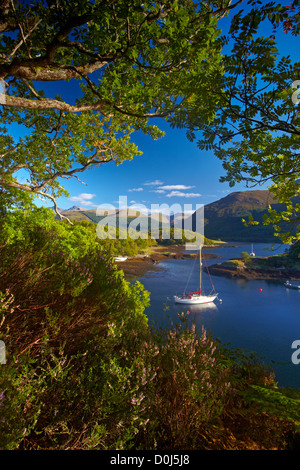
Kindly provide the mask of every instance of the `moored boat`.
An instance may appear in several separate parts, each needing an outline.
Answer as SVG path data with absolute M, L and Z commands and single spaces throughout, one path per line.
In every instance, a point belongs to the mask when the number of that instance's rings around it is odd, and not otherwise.
M 212 284 L 213 291 L 214 292 L 208 295 L 202 293 L 202 271 L 201 250 L 202 246 L 200 244 L 199 252 L 200 274 L 200 286 L 198 291 L 192 292 L 186 292 L 181 295 L 178 295 L 174 296 L 175 303 L 186 304 L 192 305 L 195 304 L 205 304 L 213 302 L 218 296 L 218 295 L 215 291 L 213 286 Z
M 291 283 L 291 282 L 287 280 L 287 281 L 284 282 L 284 286 L 288 288 L 295 289 L 300 289 L 300 285 L 295 285 Z
M 119 257 L 115 257 L 114 260 L 118 262 L 119 261 L 126 261 L 127 259 L 127 257 L 117 256 Z

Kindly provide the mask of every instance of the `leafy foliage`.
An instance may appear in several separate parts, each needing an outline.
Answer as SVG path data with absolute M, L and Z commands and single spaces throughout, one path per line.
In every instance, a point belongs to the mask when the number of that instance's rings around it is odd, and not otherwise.
M 57 2 L 5 2 L 1 8 L 0 79 L 5 87 L 0 115 L 2 124 L 0 137 L 1 157 L 1 190 L 7 201 L 14 201 L 16 190 L 51 198 L 57 210 L 55 198 L 66 193 L 60 178 L 70 178 L 90 167 L 112 162 L 118 165 L 142 153 L 131 139 L 133 132 L 140 131 L 157 140 L 165 134 L 155 125 L 151 125 L 149 120 L 154 117 L 169 119 L 178 114 L 185 116 L 189 107 L 190 90 L 195 87 L 203 94 L 201 109 L 208 119 L 213 115 L 214 101 L 204 93 L 207 81 L 219 67 L 220 51 L 219 32 L 216 21 L 228 11 L 221 0 L 216 2 L 196 2 L 192 0 L 148 1 L 141 3 L 136 0 L 111 2 L 100 0 L 93 2 L 79 0 L 74 3 L 64 0 Z M 45 82 L 62 83 L 62 87 L 54 86 L 53 94 Z M 20 182 L 20 170 L 26 175 L 27 183 Z M 72 87 L 72 97 L 66 85 L 67 81 Z
M 264 387 L 253 385 L 245 396 L 246 400 L 254 402 L 258 404 L 259 408 L 271 414 L 279 416 L 282 419 L 286 419 L 294 421 L 299 427 L 300 421 L 300 410 L 299 406 L 300 402 L 300 398 L 297 393 L 291 393 L 287 390 L 280 390 L 276 387 L 272 388 Z
M 298 242 L 296 242 L 290 247 L 289 252 L 289 258 L 294 261 L 299 261 L 300 255 L 300 243 Z
M 195 139 L 198 130 L 203 132 L 198 144 L 199 149 L 212 150 L 221 161 L 225 172 L 220 181 L 227 181 L 233 187 L 235 183 L 245 182 L 248 187 L 266 183 L 270 184 L 269 188 L 279 202 L 285 206 L 280 210 L 270 210 L 263 223 L 273 225 L 278 236 L 286 243 L 290 243 L 299 238 L 299 228 L 295 231 L 299 221 L 299 203 L 294 203 L 293 198 L 299 195 L 299 150 L 300 120 L 296 96 L 300 67 L 299 62 L 292 62 L 291 56 L 280 56 L 280 47 L 276 40 L 278 31 L 282 25 L 285 33 L 297 35 L 299 30 L 299 16 L 296 11 L 300 3 L 296 1 L 288 7 L 272 2 L 264 4 L 260 2 L 248 2 L 250 6 L 245 12 L 241 10 L 232 17 L 228 35 L 222 37 L 224 52 L 222 62 L 224 73 L 219 75 L 207 90 L 208 94 L 218 91 L 215 95 L 217 106 L 216 114 L 212 122 L 208 123 L 195 111 L 191 110 L 191 114 L 188 120 L 188 137 Z M 266 36 L 264 30 L 270 25 L 274 27 L 273 35 Z M 286 231 L 281 229 L 281 222 L 291 224 Z M 200 100 L 195 92 L 194 101 Z

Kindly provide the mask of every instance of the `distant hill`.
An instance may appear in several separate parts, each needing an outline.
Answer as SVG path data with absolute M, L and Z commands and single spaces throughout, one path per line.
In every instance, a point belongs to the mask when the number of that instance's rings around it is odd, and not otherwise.
M 90 218 L 85 214 L 85 212 L 77 210 L 64 210 L 60 212 L 71 220 L 76 221 L 87 221 L 92 222 Z M 56 216 L 57 219 L 60 219 L 58 218 L 60 217 Z
M 284 209 L 284 205 L 279 203 L 268 190 L 254 190 L 252 191 L 246 191 L 234 192 L 223 198 L 204 207 L 204 233 L 206 237 L 213 239 L 220 239 L 226 241 L 272 242 L 278 240 L 274 235 L 274 229 L 270 226 L 260 224 L 247 227 L 244 226 L 242 219 L 248 220 L 249 214 L 260 223 L 263 219 L 263 215 L 267 213 L 269 205 L 276 210 Z M 192 227 L 195 228 L 195 212 L 192 216 Z M 300 198 L 297 198 L 298 203 Z
M 233 241 L 262 242 L 269 242 L 278 241 L 278 237 L 274 237 L 274 229 L 270 226 L 266 226 L 262 224 L 245 227 L 241 219 L 247 220 L 250 215 L 260 223 L 263 219 L 263 215 L 267 213 L 269 205 L 273 208 L 279 210 L 284 209 L 284 205 L 279 203 L 268 190 L 254 190 L 252 191 L 245 191 L 233 192 L 221 199 L 205 206 L 204 209 L 204 234 L 206 238 L 214 240 Z M 101 213 L 96 209 L 87 209 L 77 206 L 73 206 L 67 210 L 62 210 L 63 214 L 72 220 L 83 221 L 89 221 L 97 224 L 100 221 L 105 217 L 108 224 L 110 217 L 113 225 L 116 218 L 118 226 L 125 228 L 127 221 L 127 227 L 135 228 L 135 224 L 138 218 L 141 223 L 140 230 L 142 231 L 151 229 L 151 220 L 149 216 L 137 210 L 131 208 L 127 210 L 109 209 L 103 209 Z M 180 227 L 180 221 L 184 221 L 184 227 L 195 230 L 196 226 L 196 213 L 188 216 L 181 213 L 170 216 L 170 221 L 171 227 Z M 160 227 L 165 227 L 169 225 L 169 218 L 163 214 L 153 213 L 152 218 L 160 221 Z M 294 202 L 300 202 L 300 197 L 297 197 Z
M 124 227 L 136 222 L 138 217 L 143 229 L 144 228 L 151 229 L 151 218 L 156 221 L 160 221 L 160 226 L 164 226 L 169 225 L 169 219 L 162 214 L 154 213 L 150 216 L 132 208 L 119 210 L 117 209 L 92 209 L 88 210 L 83 208 L 74 210 L 73 206 L 72 208 L 61 212 L 71 220 L 88 220 L 96 224 L 105 218 L 105 223 L 109 224 L 110 220 L 113 226 L 116 220 L 117 226 Z
M 98 209 L 86 209 L 82 207 L 77 206 L 73 206 L 68 209 L 63 209 L 59 208 L 59 212 L 72 219 L 73 217 L 77 220 L 90 220 L 95 223 L 97 223 L 105 217 L 107 222 L 110 217 L 113 221 L 115 217 L 123 220 L 127 217 L 128 226 L 130 222 L 138 217 L 144 218 L 148 218 L 150 227 L 151 218 L 154 221 L 159 221 L 162 226 L 171 224 L 173 227 L 175 220 L 176 222 L 188 217 L 189 216 L 182 213 L 173 214 L 170 216 L 161 213 L 155 212 L 148 215 L 142 212 L 132 208 L 124 209 L 119 210 L 119 209 L 104 208 Z M 54 210 L 54 207 L 51 208 Z
M 63 210 L 63 212 L 68 211 L 85 211 L 86 209 L 82 207 L 78 206 L 74 206 L 76 205 L 73 206 L 70 208 L 66 210 Z

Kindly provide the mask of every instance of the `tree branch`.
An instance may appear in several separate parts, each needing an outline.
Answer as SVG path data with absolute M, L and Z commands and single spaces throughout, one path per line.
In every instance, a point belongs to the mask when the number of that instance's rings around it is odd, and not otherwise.
M 222 7 L 212 13 L 214 17 L 215 16 L 216 16 L 220 19 L 224 18 L 228 12 L 235 8 L 242 3 L 243 3 L 244 0 L 238 0 L 235 4 L 231 5 L 231 0 L 229 1 L 229 5 L 225 7 Z
M 75 68 L 73 67 L 63 66 L 60 64 L 50 63 L 52 64 L 47 63 L 37 62 L 39 58 L 31 59 L 35 63 L 30 63 L 29 59 L 13 62 L 9 65 L 5 64 L 0 65 L 0 78 L 4 79 L 9 76 L 11 76 L 33 80 L 42 81 L 54 81 L 67 80 L 79 77 L 78 73 Z M 90 74 L 100 69 L 107 64 L 107 61 L 97 60 L 82 66 L 78 66 L 77 70 L 80 70 L 81 74 L 86 75 Z
M 4 187 L 9 187 L 18 189 L 39 195 L 40 195 L 49 199 L 53 202 L 54 206 L 54 210 L 61 220 L 66 219 L 72 226 L 73 224 L 69 218 L 60 213 L 58 209 L 56 200 L 54 196 L 38 189 L 37 187 L 33 187 L 29 185 L 23 184 L 13 181 L 7 182 L 7 181 L 0 178 L 0 184 Z
M 104 114 L 107 107 L 107 103 L 102 102 L 98 101 L 92 104 L 78 105 L 71 105 L 65 102 L 52 99 L 46 99 L 42 98 L 38 100 L 33 100 L 25 98 L 11 96 L 0 93 L 0 99 L 2 95 L 5 101 L 5 105 L 11 107 L 18 107 L 28 109 L 38 110 L 45 109 L 55 109 L 69 113 L 74 113 L 88 111 L 96 110 L 100 111 Z

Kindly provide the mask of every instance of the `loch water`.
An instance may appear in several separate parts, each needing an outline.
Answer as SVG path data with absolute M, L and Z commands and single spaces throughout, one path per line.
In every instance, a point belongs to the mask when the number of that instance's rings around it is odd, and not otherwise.
M 145 312 L 149 319 L 149 323 L 165 327 L 179 321 L 178 314 L 182 312 L 189 312 L 188 317 L 190 322 L 195 324 L 200 333 L 203 325 L 212 338 L 217 338 L 229 347 L 252 351 L 259 355 L 261 362 L 271 365 L 279 386 L 286 387 L 300 388 L 300 364 L 293 364 L 292 355 L 296 351 L 292 347 L 292 343 L 296 340 L 300 340 L 300 291 L 287 288 L 283 285 L 283 281 L 231 279 L 202 272 L 203 286 L 207 294 L 211 288 L 211 281 L 222 302 L 216 301 L 212 304 L 200 305 L 184 305 L 174 304 L 173 295 L 182 294 L 189 279 L 188 288 L 192 291 L 198 289 L 199 281 L 199 261 L 187 259 L 161 261 L 159 271 L 149 271 L 139 280 L 150 293 L 150 305 Z M 210 253 L 218 255 L 221 259 L 205 259 L 208 268 L 212 264 L 234 258 L 239 257 L 242 251 L 251 252 L 251 245 L 234 242 L 221 248 L 211 248 L 203 249 L 203 254 Z M 283 245 L 275 245 L 272 252 L 270 244 L 257 243 L 252 245 L 256 256 L 266 256 L 283 253 L 287 248 Z

